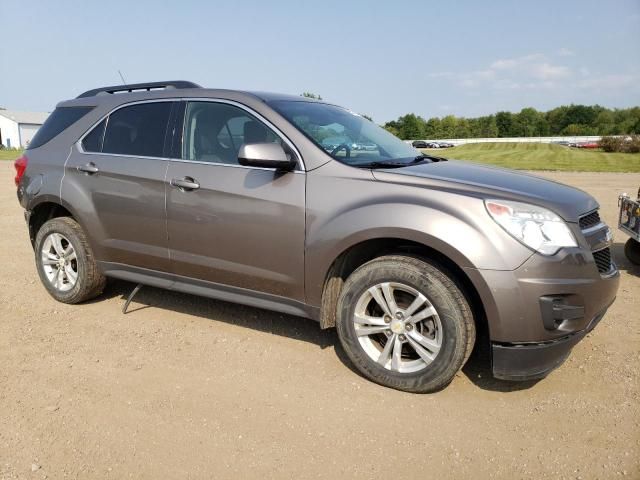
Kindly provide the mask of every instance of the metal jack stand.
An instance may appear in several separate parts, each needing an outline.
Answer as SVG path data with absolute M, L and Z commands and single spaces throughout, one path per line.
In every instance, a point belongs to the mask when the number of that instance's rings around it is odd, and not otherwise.
M 126 314 L 128 307 L 130 303 L 134 297 L 139 291 L 143 286 L 142 284 L 137 284 L 135 288 L 132 290 L 123 306 L 122 311 L 123 314 Z

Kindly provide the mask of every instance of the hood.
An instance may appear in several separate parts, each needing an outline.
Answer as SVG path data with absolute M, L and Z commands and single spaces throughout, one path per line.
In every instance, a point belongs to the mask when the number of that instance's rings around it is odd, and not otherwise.
M 569 222 L 577 222 L 580 216 L 599 207 L 598 203 L 592 196 L 581 190 L 527 173 L 464 161 L 451 160 L 445 161 L 419 164 L 402 168 L 373 170 L 374 177 L 379 181 L 422 186 L 484 198 L 505 199 L 538 205 L 553 211 Z

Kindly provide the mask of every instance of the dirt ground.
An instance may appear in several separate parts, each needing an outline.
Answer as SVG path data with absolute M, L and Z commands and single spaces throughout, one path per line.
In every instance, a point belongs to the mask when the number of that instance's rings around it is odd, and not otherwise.
M 0 165 L 0 430 L 0 479 L 25 478 L 150 478 L 245 478 L 475 478 L 640 478 L 640 269 L 631 266 L 621 253 L 626 236 L 615 230 L 615 253 L 622 275 L 618 299 L 598 327 L 576 347 L 568 361 L 543 381 L 520 384 L 493 380 L 483 359 L 474 358 L 444 391 L 431 395 L 406 394 L 369 383 L 347 367 L 334 330 L 323 331 L 311 320 L 145 287 L 132 303 L 129 315 L 119 312 L 131 284 L 113 281 L 97 301 L 70 307 L 53 301 L 39 283 L 23 217 L 15 196 L 12 164 L 4 161 Z M 548 177 L 585 189 L 599 200 L 605 220 L 615 226 L 617 194 L 622 191 L 635 192 L 640 184 L 640 174 L 543 173 Z

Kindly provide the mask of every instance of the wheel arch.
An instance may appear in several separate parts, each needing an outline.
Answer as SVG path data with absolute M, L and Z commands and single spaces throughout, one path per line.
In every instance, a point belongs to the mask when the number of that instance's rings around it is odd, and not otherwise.
M 471 307 L 478 334 L 490 333 L 485 306 L 482 300 L 478 289 L 462 267 L 449 256 L 434 247 L 418 241 L 401 238 L 389 237 L 377 237 L 358 242 L 344 249 L 334 260 L 326 271 L 323 285 L 319 318 L 321 329 L 335 327 L 337 303 L 343 284 L 350 274 L 366 262 L 385 255 L 400 254 L 434 261 L 443 267 L 462 291 Z
M 29 206 L 29 215 L 28 222 L 29 234 L 32 245 L 34 247 L 37 233 L 45 222 L 53 218 L 62 217 L 70 217 L 78 222 L 78 218 L 75 214 L 72 208 L 58 197 L 50 195 L 38 197 L 38 201 Z

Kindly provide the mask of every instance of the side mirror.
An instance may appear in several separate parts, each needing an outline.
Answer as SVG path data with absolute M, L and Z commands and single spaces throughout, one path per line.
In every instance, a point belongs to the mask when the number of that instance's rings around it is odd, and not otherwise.
M 249 144 L 243 144 L 240 149 L 238 155 L 238 161 L 240 165 L 247 166 L 269 168 L 274 168 L 278 170 L 292 170 L 295 166 L 295 161 L 290 158 L 285 152 L 281 145 L 276 143 L 251 143 Z

